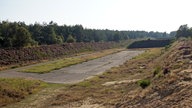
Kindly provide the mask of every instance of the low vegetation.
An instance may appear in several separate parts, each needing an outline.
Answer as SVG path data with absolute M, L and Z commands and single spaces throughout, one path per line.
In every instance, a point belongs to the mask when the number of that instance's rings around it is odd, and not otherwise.
M 162 52 L 162 48 L 153 48 L 149 49 L 145 49 L 145 53 L 140 54 L 140 55 L 133 58 L 134 59 L 140 60 L 144 59 L 148 59 L 160 56 L 160 55 Z
M 156 77 L 154 76 L 159 75 L 162 69 L 160 66 L 157 66 L 153 72 L 153 76 Z
M 121 49 L 111 49 L 102 51 L 98 52 L 95 52 L 91 54 L 86 55 L 88 56 L 83 56 L 71 57 L 58 60 L 54 61 L 55 62 L 47 63 L 42 65 L 36 66 L 26 69 L 22 70 L 22 72 L 38 73 L 46 73 L 51 71 L 54 70 L 60 69 L 64 67 L 80 63 L 90 60 L 98 58 L 114 53 L 123 50 Z
M 107 71 L 101 75 L 96 76 L 92 78 L 76 84 L 71 84 L 67 85 L 65 89 L 54 98 L 50 99 L 48 105 L 51 106 L 56 106 L 60 105 L 65 106 L 66 104 L 66 108 L 69 104 L 71 106 L 75 105 L 76 107 L 80 107 L 83 102 L 88 100 L 89 101 L 91 101 L 91 104 L 101 104 L 107 106 L 116 106 L 116 102 L 117 104 L 125 95 L 129 94 L 130 91 L 135 90 L 140 90 L 141 87 L 146 88 L 151 82 L 150 80 L 135 80 L 140 78 L 144 79 L 150 76 L 151 76 L 152 72 L 149 72 L 153 70 L 150 68 L 143 71 L 144 70 L 139 68 L 145 64 L 146 68 L 148 67 L 147 65 L 149 61 L 147 60 L 152 59 L 153 59 L 161 54 L 161 49 L 159 48 L 155 48 L 153 49 L 149 49 L 144 53 L 133 59 L 118 67 L 115 67 Z M 119 80 L 119 83 L 113 83 L 105 85 L 105 83 L 110 82 L 115 82 L 113 81 L 118 82 Z M 137 82 L 137 81 L 141 84 L 139 86 Z M 135 73 L 139 73 L 140 74 L 135 74 Z
M 183 41 L 183 40 L 173 44 L 167 50 L 161 49 L 148 49 L 142 54 L 129 61 L 118 67 L 109 70 L 104 73 L 93 78 L 82 82 L 77 84 L 69 85 L 60 93 L 56 97 L 49 100 L 50 104 L 47 105 L 52 106 L 63 106 L 68 105 L 77 107 L 81 107 L 81 105 L 89 103 L 93 105 L 96 104 L 106 107 L 114 107 L 123 108 L 134 107 L 138 108 L 149 107 L 159 107 L 159 105 L 166 108 L 169 107 L 191 107 L 191 99 L 192 93 L 191 89 L 192 87 L 191 83 L 192 79 L 191 76 L 192 72 L 191 67 L 191 57 L 192 53 L 191 48 L 192 42 L 188 40 Z M 170 70 L 170 72 L 165 74 L 164 71 L 166 69 Z
M 81 62 L 83 62 L 83 60 L 79 58 L 65 58 L 65 59 L 54 61 L 56 62 L 41 65 L 39 66 L 35 66 L 28 69 L 22 70 L 22 72 L 38 73 L 45 73 L 49 72 L 53 70 L 55 70 L 68 66 L 75 64 L 77 64 Z
M 190 40 L 182 40 L 174 43 L 168 48 L 165 49 L 167 50 L 163 50 L 163 54 L 161 54 L 161 56 L 155 58 L 155 59 L 148 63 L 148 68 L 144 69 L 150 71 L 151 69 L 151 75 L 145 77 L 140 79 L 146 79 L 150 80 L 151 85 L 142 90 L 135 90 L 135 95 L 131 98 L 127 98 L 131 95 L 127 93 L 127 97 L 123 99 L 125 100 L 126 98 L 126 101 L 121 101 L 118 103 L 118 107 L 123 108 L 131 107 L 133 106 L 137 108 L 149 107 L 152 108 L 159 107 L 159 105 L 162 107 L 166 108 L 171 107 L 191 107 L 191 99 L 188 98 L 192 96 L 192 92 L 191 90 L 192 86 L 191 84 L 192 78 L 188 75 L 192 75 L 191 64 L 190 62 L 192 53 L 191 49 L 192 45 Z M 185 71 L 182 70 L 187 70 Z
M 96 105 L 100 107 L 116 107 L 120 108 L 135 107 L 141 108 L 146 107 L 157 107 L 160 105 L 164 107 L 181 107 L 181 104 L 187 107 L 191 105 L 190 97 L 192 96 L 191 85 L 191 70 L 181 71 L 189 67 L 190 67 L 190 57 L 185 55 L 191 55 L 190 48 L 191 43 L 187 43 L 183 44 L 183 42 L 177 42 L 175 45 L 175 43 L 166 51 L 162 48 L 158 48 L 148 49 L 142 54 L 128 61 L 119 67 L 115 67 L 107 71 L 101 75 L 98 75 L 92 78 L 79 83 L 74 84 L 70 84 L 64 85 L 64 88 L 55 94 L 55 96 L 46 100 L 44 104 L 40 107 L 70 107 L 80 107 L 84 105 Z M 167 74 L 163 74 L 164 66 L 168 66 L 168 69 L 172 71 Z M 178 68 L 174 67 L 175 65 L 179 65 Z
M 46 87 L 46 84 L 40 81 L 36 80 L 29 79 L 15 78 L 0 78 L 0 107 L 1 107 L 8 104 L 20 101 L 20 100 L 25 98 L 27 96 L 36 92 L 45 87 Z
M 144 89 L 148 86 L 149 86 L 151 82 L 149 81 L 151 80 L 146 79 L 144 80 L 140 80 L 137 82 L 139 86 L 140 86 Z

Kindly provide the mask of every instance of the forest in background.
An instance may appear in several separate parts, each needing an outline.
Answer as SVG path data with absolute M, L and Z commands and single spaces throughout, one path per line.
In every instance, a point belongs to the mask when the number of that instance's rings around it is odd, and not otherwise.
M 140 31 L 122 31 L 114 30 L 102 29 L 104 30 L 98 29 L 89 29 L 85 28 L 81 25 L 68 26 L 66 25 L 59 25 L 55 23 L 52 21 L 47 24 L 47 23 L 40 24 L 38 23 L 27 25 L 23 22 L 17 22 L 1 21 L 0 24 L 0 48 L 15 47 L 25 47 L 37 45 L 42 45 L 61 44 L 67 42 L 67 43 L 78 42 L 106 42 L 113 41 L 118 42 L 122 40 L 132 39 L 139 38 L 167 38 L 174 37 L 176 33 L 176 32 L 167 33 L 165 32 L 156 32 L 150 31 L 152 32 Z

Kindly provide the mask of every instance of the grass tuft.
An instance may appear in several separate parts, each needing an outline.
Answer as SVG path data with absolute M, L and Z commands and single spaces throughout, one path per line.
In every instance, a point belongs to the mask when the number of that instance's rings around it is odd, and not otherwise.
M 79 83 L 78 82 L 77 86 L 84 87 L 90 87 L 91 86 L 91 82 L 87 81 L 84 81 Z
M 144 80 L 140 80 L 137 82 L 139 86 L 140 86 L 144 89 L 149 86 L 151 82 L 149 81 L 151 80 L 146 79 Z
M 160 66 L 157 66 L 153 72 L 153 77 L 154 77 L 159 74 L 161 70 L 162 70 Z

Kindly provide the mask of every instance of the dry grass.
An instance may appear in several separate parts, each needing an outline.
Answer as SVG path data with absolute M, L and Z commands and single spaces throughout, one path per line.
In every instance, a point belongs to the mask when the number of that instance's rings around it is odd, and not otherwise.
M 3 67 L 0 67 L 0 71 L 3 70 L 7 69 L 9 68 L 5 66 L 1 66 Z
M 20 100 L 25 98 L 26 96 L 38 91 L 39 90 L 43 87 L 47 86 L 46 85 L 46 84 L 40 81 L 36 80 L 27 79 L 17 78 L 0 78 L 0 107 L 14 102 L 20 101 Z
M 101 75 L 96 76 L 92 78 L 76 84 L 65 85 L 63 89 L 55 96 L 46 101 L 44 107 L 60 107 L 67 106 L 74 107 L 79 107 L 83 106 L 84 102 L 89 99 L 89 104 L 94 105 L 96 104 L 107 107 L 121 107 L 119 108 L 136 107 L 140 108 L 147 107 L 159 107 L 159 105 L 163 107 L 191 107 L 191 99 L 192 93 L 191 88 L 192 90 L 191 81 L 191 70 L 190 72 L 171 70 L 171 73 L 166 75 L 158 74 L 162 72 L 163 66 L 166 64 L 170 64 L 170 69 L 174 69 L 175 64 L 177 64 L 176 60 L 181 59 L 182 54 L 179 50 L 177 51 L 178 47 L 174 48 L 172 47 L 168 50 L 162 52 L 162 49 L 148 49 L 145 53 L 140 55 L 118 67 L 115 67 L 107 71 Z M 150 79 L 151 83 L 146 89 L 142 89 L 137 83 L 137 81 L 129 81 L 135 79 Z M 122 83 L 116 83 L 109 85 L 103 85 L 108 82 L 124 82 Z M 178 68 L 181 69 L 189 65 L 184 64 L 183 67 Z M 155 78 L 152 74 L 156 73 Z M 169 63 L 163 63 L 167 61 Z
M 76 102 L 83 103 L 83 100 L 85 100 L 89 98 L 93 99 L 91 104 L 101 104 L 107 106 L 107 105 L 111 106 L 115 106 L 115 104 L 123 99 L 124 96 L 130 93 L 130 91 L 134 90 L 141 89 L 137 83 L 138 82 L 131 81 L 126 83 L 126 82 L 119 84 L 115 84 L 107 86 L 102 85 L 107 82 L 115 81 L 130 80 L 139 79 L 143 79 L 152 74 L 150 73 L 144 72 L 140 69 L 140 65 L 149 63 L 148 58 L 152 59 L 160 54 L 161 50 L 162 49 L 156 48 L 158 49 L 150 49 L 143 54 L 140 55 L 134 59 L 133 59 L 118 67 L 113 68 L 109 70 L 101 75 L 93 77 L 93 78 L 79 83 L 66 86 L 62 93 L 61 93 L 55 98 L 50 100 L 51 105 L 64 105 Z
M 152 48 L 150 49 L 146 49 L 145 53 L 143 53 L 140 55 L 135 57 L 134 59 L 147 59 L 154 58 L 160 55 L 161 54 L 162 48 Z
M 147 54 L 142 54 L 137 57 L 136 58 L 129 61 L 118 67 L 115 67 L 107 71 L 101 75 L 96 76 L 92 78 L 76 84 L 60 85 L 63 88 L 58 91 L 60 92 L 52 92 L 53 93 L 55 95 L 50 98 L 46 99 L 46 101 L 43 101 L 43 105 L 41 102 L 41 107 L 52 107 L 61 105 L 65 107 L 66 105 L 66 107 L 70 106 L 71 107 L 76 106 L 74 107 L 79 107 L 87 100 L 89 100 L 89 104 L 93 105 L 98 104 L 96 105 L 109 106 L 116 106 L 116 102 L 117 103 L 121 101 L 124 101 L 125 96 L 130 95 L 128 96 L 132 97 L 136 94 L 135 90 L 142 90 L 140 86 L 137 83 L 137 81 L 128 81 L 130 80 L 139 79 L 143 79 L 151 75 L 148 70 L 144 71 L 140 68 L 141 65 L 150 63 L 148 58 L 152 59 L 158 55 L 159 54 L 158 52 L 162 49 L 149 49 L 149 50 L 144 53 L 149 53 Z M 112 82 L 113 81 L 121 82 L 123 83 L 121 83 L 113 84 L 108 86 L 102 85 L 108 82 Z M 103 53 L 99 53 L 94 53 L 95 55 L 92 55 L 92 57 Z M 47 87 L 50 88 L 54 88 L 51 86 Z M 122 82 L 122 81 L 124 81 L 127 80 L 127 82 Z M 45 98 L 43 97 L 42 97 L 38 99 Z M 46 94 L 48 92 L 44 93 L 42 94 Z M 50 94 L 51 92 L 49 92 L 48 94 Z M 126 100 L 128 99 L 130 98 L 126 98 Z M 26 105 L 28 101 L 27 100 Z

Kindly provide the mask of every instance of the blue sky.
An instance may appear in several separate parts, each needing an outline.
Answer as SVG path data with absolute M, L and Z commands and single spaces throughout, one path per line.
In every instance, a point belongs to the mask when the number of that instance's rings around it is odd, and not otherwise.
M 122 30 L 139 30 L 169 32 L 175 30 L 177 30 L 180 25 L 185 24 L 192 25 L 192 16 L 191 12 L 192 12 L 191 0 L 0 0 L 0 21 L 6 20 L 13 21 L 23 21 L 27 24 L 38 22 L 40 23 L 53 21 L 60 25 L 66 24 L 69 25 L 81 24 L 87 28 L 103 29 Z

